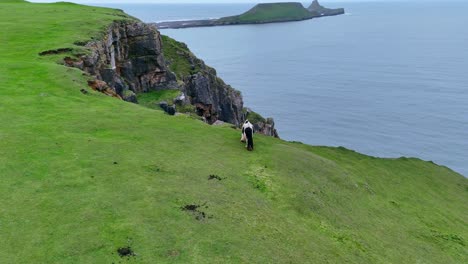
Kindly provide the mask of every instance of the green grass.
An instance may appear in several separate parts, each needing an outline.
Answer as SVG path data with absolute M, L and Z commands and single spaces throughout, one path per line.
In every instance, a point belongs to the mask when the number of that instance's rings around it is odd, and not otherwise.
M 178 79 L 181 80 L 185 77 L 196 73 L 200 71 L 200 67 L 199 62 L 195 60 L 195 56 L 193 55 L 185 44 L 177 41 L 167 36 L 162 35 L 163 53 L 166 59 L 170 63 L 169 66 L 170 70 L 175 73 Z
M 227 17 L 219 20 L 224 21 L 228 21 L 230 22 L 235 21 L 241 23 L 259 23 L 280 21 L 297 20 L 307 19 L 312 17 L 311 13 L 299 3 L 270 3 L 266 4 L 259 4 L 250 10 L 238 16 Z
M 259 114 L 255 112 L 250 110 L 250 112 L 248 114 L 247 118 L 250 122 L 254 124 L 259 122 L 266 123 L 266 119 L 264 118 Z M 244 115 L 246 112 L 244 108 L 244 110 Z
M 139 104 L 146 107 L 154 109 L 161 109 L 159 106 L 159 102 L 165 101 L 170 105 L 174 104 L 173 103 L 173 99 L 174 99 L 182 93 L 178 90 L 173 90 L 167 89 L 169 90 L 149 91 L 151 92 L 142 93 L 138 94 L 137 97 Z
M 342 148 L 314 147 L 256 135 L 254 152 L 247 152 L 240 142 L 240 131 L 224 127 L 213 127 L 183 115 L 173 117 L 145 107 L 117 100 L 92 91 L 84 96 L 79 90 L 86 87 L 86 77 L 79 70 L 56 64 L 62 55 L 39 57 L 38 53 L 45 50 L 69 47 L 79 49 L 73 42 L 98 37 L 106 26 L 114 20 L 126 19 L 121 12 L 109 9 L 68 4 L 35 4 L 1 1 L 0 6 L 0 81 L 0 200 L 0 231 L 1 237 L 0 262 L 9 263 L 358 263 L 468 263 L 467 241 L 468 237 L 468 180 L 447 168 L 412 158 L 390 159 L 373 158 Z M 203 210 L 208 218 L 201 221 L 195 219 L 196 214 L 181 210 L 182 205 L 207 203 Z M 123 261 L 116 253 L 117 248 L 130 245 L 137 255 Z M 207 180 L 213 174 L 220 176 L 223 180 Z

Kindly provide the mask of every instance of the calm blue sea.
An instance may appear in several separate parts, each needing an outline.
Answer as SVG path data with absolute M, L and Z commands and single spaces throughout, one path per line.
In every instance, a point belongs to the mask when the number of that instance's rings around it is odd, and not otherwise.
M 327 6 L 347 8 L 347 15 L 289 23 L 169 30 L 162 30 L 163 33 L 187 43 L 195 54 L 217 69 L 220 76 L 228 83 L 243 93 L 245 104 L 261 114 L 274 117 L 282 138 L 317 145 L 343 146 L 366 154 L 383 157 L 413 156 L 445 165 L 468 177 L 468 2 L 439 1 L 435 2 L 389 2 L 331 3 Z M 173 20 L 212 18 L 241 13 L 253 6 L 248 4 L 184 5 L 134 5 L 107 5 L 120 8 L 146 22 Z

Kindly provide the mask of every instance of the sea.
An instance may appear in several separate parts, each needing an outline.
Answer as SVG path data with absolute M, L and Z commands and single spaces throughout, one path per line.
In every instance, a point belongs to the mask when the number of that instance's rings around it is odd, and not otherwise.
M 305 21 L 272 24 L 162 30 L 161 32 L 187 44 L 194 54 L 216 69 L 220 77 L 243 94 L 245 105 L 265 116 L 274 118 L 280 137 L 289 141 L 298 141 L 313 145 L 342 146 L 368 155 L 391 158 L 404 156 L 421 158 L 450 168 L 467 177 L 468 173 L 468 1 L 407 1 L 323 2 L 327 7 L 344 7 L 346 15 L 320 18 Z M 215 18 L 239 14 L 251 8 L 254 4 L 97 4 L 121 9 L 145 22 Z

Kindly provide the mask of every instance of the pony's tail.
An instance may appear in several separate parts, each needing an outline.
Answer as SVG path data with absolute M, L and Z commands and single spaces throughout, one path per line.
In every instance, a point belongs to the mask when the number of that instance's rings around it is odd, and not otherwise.
M 245 131 L 246 136 L 247 140 L 247 150 L 252 151 L 253 151 L 254 147 L 253 138 L 253 132 L 252 128 L 246 128 Z

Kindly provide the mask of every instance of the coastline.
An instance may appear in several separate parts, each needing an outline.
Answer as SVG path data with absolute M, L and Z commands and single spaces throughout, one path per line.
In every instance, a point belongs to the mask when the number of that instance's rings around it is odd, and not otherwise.
M 293 19 L 288 19 L 273 21 L 263 21 L 243 23 L 244 22 L 223 22 L 218 19 L 194 20 L 183 20 L 169 21 L 149 23 L 157 26 L 158 30 L 171 29 L 178 29 L 200 27 L 206 27 L 225 26 L 248 25 L 271 24 L 276 23 L 280 23 L 295 22 L 309 20 L 316 18 L 324 17 L 341 15 L 347 13 L 342 13 L 338 14 L 330 14 L 326 15 L 314 16 L 309 18 Z
M 160 29 L 174 29 L 200 27 L 239 25 L 278 23 L 309 20 L 310 19 L 329 16 L 335 16 L 345 14 L 344 8 L 336 8 L 334 9 L 326 8 L 320 5 L 317 0 L 314 0 L 310 6 L 306 8 L 300 3 L 296 2 L 272 3 L 258 4 L 243 14 L 232 16 L 223 17 L 215 19 L 188 20 L 168 21 L 159 22 L 153 23 Z

